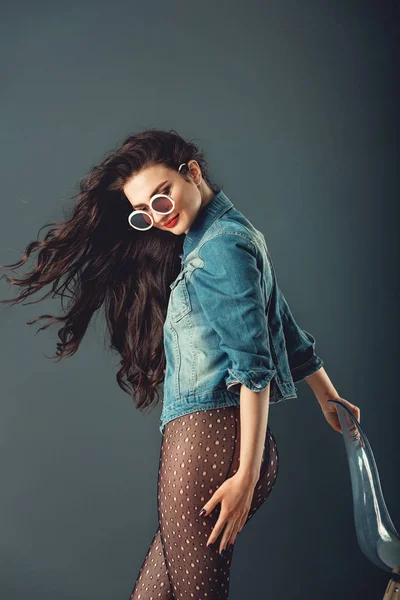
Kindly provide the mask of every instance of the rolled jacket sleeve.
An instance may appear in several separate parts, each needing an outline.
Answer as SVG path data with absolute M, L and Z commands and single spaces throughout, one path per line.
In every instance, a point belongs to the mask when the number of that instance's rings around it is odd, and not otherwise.
M 294 317 L 286 299 L 278 284 L 276 287 L 279 308 L 286 344 L 286 350 L 293 380 L 296 383 L 301 381 L 318 370 L 323 366 L 324 362 L 316 353 L 316 341 L 313 335 L 299 326 Z
M 238 233 L 224 232 L 205 243 L 200 250 L 199 255 L 203 260 L 203 266 L 195 270 L 193 283 L 200 304 L 211 326 L 219 336 L 221 349 L 228 355 L 230 366 L 225 380 L 227 389 L 234 388 L 241 384 L 254 391 L 260 391 L 266 388 L 276 373 L 270 349 L 267 313 L 268 299 L 268 291 L 263 288 L 262 274 L 257 265 L 257 251 L 251 240 Z

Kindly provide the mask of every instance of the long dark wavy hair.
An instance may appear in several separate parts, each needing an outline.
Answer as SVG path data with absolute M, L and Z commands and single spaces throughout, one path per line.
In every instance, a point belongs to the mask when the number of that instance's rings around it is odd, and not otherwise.
M 158 385 L 163 382 L 166 359 L 163 344 L 163 329 L 170 290 L 169 285 L 179 272 L 185 234 L 178 236 L 154 227 L 141 233 L 130 226 L 127 218 L 133 208 L 122 190 L 127 180 L 146 167 L 159 164 L 177 171 L 180 164 L 196 159 L 202 172 L 202 177 L 215 194 L 221 190 L 210 181 L 205 156 L 192 141 L 186 141 L 173 130 L 149 129 L 127 137 L 118 149 L 108 154 L 104 160 L 80 180 L 79 192 L 72 197 L 74 202 L 69 219 L 43 224 L 38 233 L 45 227 L 56 226 L 47 232 L 43 241 L 33 241 L 28 244 L 20 261 L 0 267 L 12 270 L 25 264 L 34 250 L 38 252 L 34 268 L 19 279 L 3 275 L 8 283 L 26 288 L 17 297 L 0 301 L 16 304 L 51 283 L 52 289 L 40 299 L 26 304 L 35 303 L 51 295 L 61 295 L 62 316 L 41 315 L 26 324 L 32 324 L 42 318 L 50 321 L 37 331 L 45 329 L 55 322 L 61 323 L 55 357 L 57 361 L 76 352 L 94 313 L 104 304 L 106 322 L 110 336 L 109 347 L 118 351 L 121 357 L 116 379 L 122 390 L 133 396 L 137 408 L 141 410 L 159 401 Z M 187 170 L 178 174 L 188 180 L 190 176 Z M 66 310 L 63 301 L 67 296 L 69 300 Z

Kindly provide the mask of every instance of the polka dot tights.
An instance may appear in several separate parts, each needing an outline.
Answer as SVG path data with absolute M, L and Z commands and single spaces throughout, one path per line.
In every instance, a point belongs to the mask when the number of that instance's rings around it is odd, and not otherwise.
M 158 481 L 158 505 L 159 525 L 143 563 L 129 600 L 228 600 L 230 567 L 234 548 L 226 549 L 224 556 L 219 556 L 218 549 L 222 534 L 217 538 L 217 547 L 207 548 L 206 544 L 220 513 L 220 504 L 216 505 L 210 517 L 199 517 L 199 512 L 223 481 L 236 473 L 240 463 L 240 406 L 222 408 L 196 412 L 179 417 L 167 423 L 164 430 L 161 446 Z M 266 435 L 259 480 L 256 484 L 247 522 L 268 497 L 276 481 L 279 461 L 275 440 L 268 425 Z

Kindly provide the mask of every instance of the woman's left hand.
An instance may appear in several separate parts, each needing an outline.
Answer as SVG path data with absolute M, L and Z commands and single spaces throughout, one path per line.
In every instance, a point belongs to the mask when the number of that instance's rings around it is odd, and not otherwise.
M 336 431 L 342 433 L 341 427 L 336 408 L 337 405 L 333 402 L 325 402 L 320 402 L 321 409 L 327 421 L 332 427 Z M 360 408 L 352 404 L 345 399 L 338 396 L 336 397 L 332 397 L 332 400 L 336 400 L 344 404 L 351 412 L 354 415 L 358 422 L 360 422 Z

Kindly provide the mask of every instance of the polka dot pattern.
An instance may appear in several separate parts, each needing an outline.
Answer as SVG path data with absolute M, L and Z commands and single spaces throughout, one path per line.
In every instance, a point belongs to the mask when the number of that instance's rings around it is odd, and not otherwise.
M 163 433 L 158 478 L 158 505 L 159 525 L 138 576 L 129 600 L 228 600 L 231 561 L 234 548 L 227 549 L 224 556 L 219 555 L 218 550 L 223 531 L 219 536 L 215 548 L 207 548 L 206 543 L 217 520 L 220 512 L 220 503 L 216 506 L 209 517 L 199 517 L 200 510 L 223 482 L 237 472 L 240 462 L 240 405 L 196 412 L 181 416 L 167 423 Z M 268 425 L 259 479 L 255 487 L 247 522 L 267 499 L 277 479 L 279 459 L 275 440 Z

